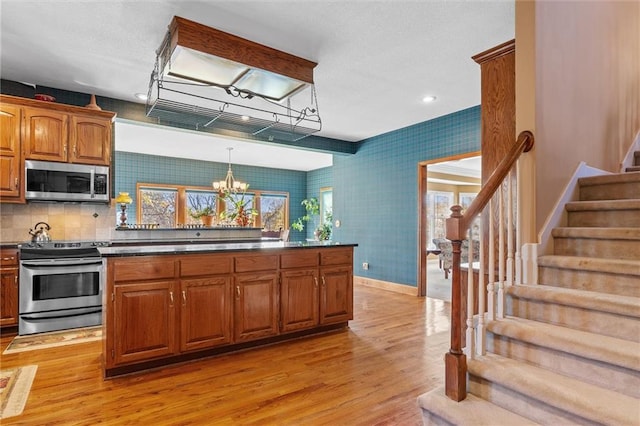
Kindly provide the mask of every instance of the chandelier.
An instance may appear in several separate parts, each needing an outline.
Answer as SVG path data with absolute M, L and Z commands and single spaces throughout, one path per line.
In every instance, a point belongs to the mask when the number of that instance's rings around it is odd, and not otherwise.
M 247 190 L 249 186 L 248 184 L 234 179 L 232 170 L 231 165 L 231 152 L 233 149 L 232 147 L 228 147 L 229 155 L 228 153 L 229 158 L 228 169 L 227 174 L 224 180 L 216 181 L 213 182 L 212 185 L 215 190 L 221 192 L 227 191 L 236 192 L 240 191 L 243 192 Z

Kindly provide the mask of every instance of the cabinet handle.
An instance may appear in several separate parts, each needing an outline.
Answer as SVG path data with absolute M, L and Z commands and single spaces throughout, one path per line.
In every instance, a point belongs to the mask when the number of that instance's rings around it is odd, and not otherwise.
M 17 177 L 15 179 L 15 189 L 19 189 L 19 181 Z
M 4 257 L 3 256 L 2 261 L 14 261 L 15 259 L 15 257 Z
M 186 294 L 184 290 L 182 290 L 182 293 L 183 305 L 187 306 L 186 305 Z
M 73 149 L 73 156 L 75 157 L 77 154 L 77 146 L 78 145 L 74 144 Z
M 325 276 L 323 274 L 322 279 L 322 283 L 323 287 L 327 287 L 326 286 Z
M 239 300 L 241 294 L 240 293 L 240 287 L 238 286 L 236 286 L 236 296 Z
M 170 304 L 173 305 L 174 303 L 174 299 L 173 292 L 171 291 L 169 292 L 170 298 Z
M 318 287 L 318 281 L 317 277 L 314 276 L 315 286 L 317 289 Z
M 67 147 L 68 146 L 64 145 L 63 150 L 63 154 L 66 158 L 67 151 Z

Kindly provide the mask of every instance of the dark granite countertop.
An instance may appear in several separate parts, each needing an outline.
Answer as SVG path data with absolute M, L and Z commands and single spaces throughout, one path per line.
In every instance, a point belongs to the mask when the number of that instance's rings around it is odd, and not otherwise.
M 354 247 L 358 244 L 326 241 L 286 242 L 280 241 L 252 241 L 254 242 L 212 243 L 207 244 L 203 243 L 159 244 L 155 243 L 146 245 L 113 245 L 110 247 L 100 247 L 99 250 L 103 257 L 121 257 L 154 255 L 208 253 L 213 252 L 236 251 L 254 251 L 280 249 L 320 248 L 335 247 Z

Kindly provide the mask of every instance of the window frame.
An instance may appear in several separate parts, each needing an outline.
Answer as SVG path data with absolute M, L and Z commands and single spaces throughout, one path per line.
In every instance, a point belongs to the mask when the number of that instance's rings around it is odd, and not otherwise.
M 209 186 L 182 185 L 136 182 L 136 199 L 141 200 L 140 191 L 145 189 L 154 190 L 177 191 L 176 208 L 176 227 L 186 223 L 187 205 L 187 191 L 197 191 L 210 192 L 216 194 L 216 216 L 219 217 L 220 213 L 226 210 L 226 204 L 224 200 L 220 198 L 218 191 Z M 247 194 L 253 195 L 253 207 L 258 211 L 258 215 L 254 218 L 254 228 L 262 228 L 262 224 L 261 197 L 270 195 L 281 196 L 285 198 L 284 217 L 285 229 L 289 229 L 289 213 L 290 199 L 289 192 L 285 191 L 257 190 L 246 190 Z M 142 216 L 142 203 L 136 202 L 136 222 L 140 223 Z

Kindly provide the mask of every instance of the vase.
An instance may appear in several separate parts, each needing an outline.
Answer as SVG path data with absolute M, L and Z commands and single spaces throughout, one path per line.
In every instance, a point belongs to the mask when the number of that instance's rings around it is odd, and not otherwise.
M 213 216 L 209 215 L 205 215 L 200 217 L 203 225 L 207 227 L 208 227 L 212 226 L 213 220 Z

